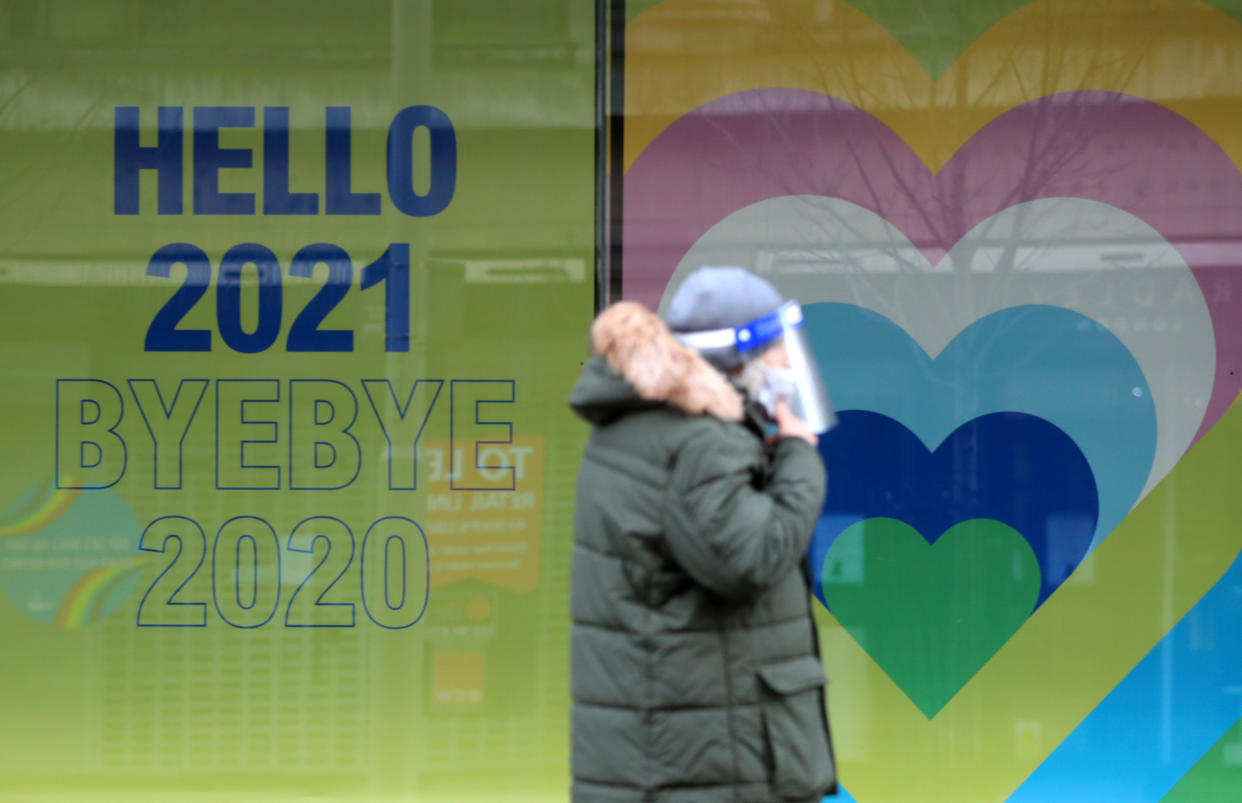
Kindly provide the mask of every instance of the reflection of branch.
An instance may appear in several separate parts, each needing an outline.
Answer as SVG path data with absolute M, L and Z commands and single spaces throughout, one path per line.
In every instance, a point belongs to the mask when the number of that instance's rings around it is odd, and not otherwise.
M 968 274 L 986 266 L 975 262 L 982 257 L 1000 278 L 1029 268 L 1041 249 L 1025 252 L 1022 232 L 1050 226 L 1039 218 L 1056 212 L 1024 206 L 1000 220 L 989 214 L 974 231 L 967 230 L 984 195 L 998 199 L 997 211 L 1052 194 L 1067 195 L 1065 185 L 1103 180 L 1125 167 L 1119 163 L 1087 164 L 1083 154 L 1099 147 L 1099 137 L 1114 129 L 1099 108 L 1118 99 L 1118 95 L 1076 94 L 1100 85 L 1129 90 L 1148 56 L 1137 50 L 1116 58 L 1096 41 L 1074 41 L 1075 18 L 1046 10 L 1030 22 L 1042 25 L 1043 49 L 969 50 L 954 67 L 955 92 L 937 92 L 937 83 L 902 80 L 903 64 L 870 65 L 867 42 L 853 37 L 851 28 L 825 33 L 822 27 L 794 24 L 795 41 L 800 43 L 801 86 L 833 87 L 837 102 L 801 121 L 799 109 L 776 107 L 770 93 L 741 93 L 730 112 L 763 119 L 765 152 L 746 148 L 725 121 L 707 116 L 707 122 L 733 149 L 728 155 L 703 157 L 730 163 L 721 167 L 758 171 L 777 192 L 814 194 L 829 198 L 843 195 L 837 176 L 849 175 L 864 199 L 881 217 L 892 218 L 899 210 L 926 231 L 926 242 L 915 235 L 915 247 L 954 250 L 953 274 Z M 897 103 L 896 113 L 963 113 L 995 106 L 1013 108 L 1030 126 L 1015 128 L 1004 144 L 1021 151 L 1015 158 L 974 149 L 943 161 L 949 171 L 930 183 L 904 167 L 904 153 L 872 135 L 877 130 L 861 110 L 879 103 Z M 965 301 L 953 296 L 957 282 L 928 282 L 915 294 L 898 291 L 883 299 L 881 289 L 893 286 L 876 276 L 866 260 L 883 257 L 901 274 L 926 272 L 922 259 L 906 251 L 911 243 L 891 225 L 872 231 L 831 204 L 811 205 L 807 223 L 818 227 L 829 250 L 837 240 L 859 245 L 862 249 L 840 248 L 841 266 L 857 278 L 849 283 L 854 295 L 874 294 L 885 312 L 891 307 L 900 318 L 904 302 L 937 309 Z M 980 302 L 991 308 L 1003 306 L 992 295 L 1011 291 L 1006 281 L 989 281 Z M 1069 242 L 1091 235 L 1073 221 L 1065 221 L 1059 237 Z M 1004 162 L 1006 169 L 993 176 L 994 162 Z M 983 77 L 983 83 L 972 91 L 970 79 Z
M 10 208 L 29 206 L 31 195 L 26 180 L 37 175 L 41 178 L 47 169 L 46 164 L 37 159 L 18 161 L 24 169 L 4 177 L 5 187 L 18 190 L 9 197 L 10 202 L 1 208 L 8 212 Z M 69 152 L 72 138 L 86 129 L 86 124 L 100 108 L 104 101 L 105 92 L 97 90 L 94 97 L 87 106 L 77 117 L 71 126 L 48 137 L 48 141 L 57 143 L 59 152 Z M 62 183 L 56 196 L 46 208 L 53 209 L 60 208 L 61 202 L 68 196 L 76 194 L 80 191 L 80 186 L 70 183 Z M 35 79 L 31 78 L 23 88 L 32 85 Z
M 1041 104 L 1035 126 L 1031 131 L 1022 179 L 1007 195 L 1005 206 L 1011 206 L 1021 198 L 1035 198 L 1091 145 L 1094 137 L 1082 137 L 1072 140 L 1057 136 L 1057 121 L 1066 114 L 1073 114 L 1073 107 L 1088 108 L 1090 104 L 1079 97 L 1062 95 L 1054 99 L 1049 97 L 1056 93 L 1067 70 L 1070 54 L 1066 48 L 1054 48 L 1050 44 L 1044 51 L 1038 100 Z M 1079 92 L 1101 84 L 1099 75 L 1109 68 L 1120 66 L 1124 76 L 1117 85 L 1124 88 L 1130 85 L 1142 62 L 1142 56 L 1125 61 L 1103 62 L 1099 49 L 1090 49 L 1088 66 L 1079 75 L 1076 88 Z M 1016 270 L 1015 259 L 1020 234 L 1030 210 L 1024 207 L 1018 211 L 1018 220 L 994 267 L 1001 274 Z M 1023 99 L 1032 95 L 1023 81 L 1023 74 L 1012 52 L 1006 56 L 1004 68 L 1018 86 Z M 1116 170 L 1090 171 L 1080 165 L 1079 174 L 1085 181 Z M 985 238 L 995 221 L 989 221 L 981 233 Z M 982 98 L 996 85 L 995 81 L 983 93 Z M 998 282 L 990 292 L 998 291 L 1001 286 Z
M 26 90 L 34 84 L 35 78 L 30 76 L 6 98 L 0 104 L 0 117 L 13 103 L 17 101 Z
M 22 180 L 44 169 L 36 160 L 10 160 L 10 164 L 17 165 L 22 165 L 25 169 L 20 169 L 15 173 L 4 175 L 4 186 L 8 188 L 18 190 L 10 196 L 14 206 L 29 203 L 29 194 Z M 20 98 L 36 81 L 36 77 L 32 74 L 8 97 L 0 105 L 1 114 Z
M 854 138 L 847 133 L 842 139 L 875 209 L 884 215 L 885 210 L 895 208 L 904 200 L 920 217 L 933 237 L 940 242 L 945 237 L 932 211 L 922 201 L 904 173 L 896 167 L 891 152 L 885 147 L 880 151 L 887 168 L 894 179 L 894 195 L 890 198 L 882 196 L 856 145 Z M 900 271 L 922 271 L 922 263 L 913 263 L 907 258 L 905 250 L 908 245 L 904 238 L 889 225 L 883 228 L 886 238 L 883 242 L 870 241 L 877 253 L 888 257 Z M 873 96 L 866 89 L 867 84 L 860 76 L 859 59 L 848 59 L 845 63 L 845 73 L 842 77 L 850 88 L 849 96 L 842 99 L 850 102 L 858 109 L 862 109 Z M 823 52 L 825 48 L 810 31 L 803 30 L 802 34 L 808 43 L 807 51 L 811 53 Z M 901 81 L 908 105 L 916 109 L 922 100 L 915 96 L 911 82 Z M 844 228 L 859 237 L 859 241 L 865 243 L 867 239 L 846 220 L 832 212 L 832 217 L 839 228 Z M 818 74 L 821 86 L 827 87 L 830 83 L 823 64 L 819 59 L 811 59 L 810 64 Z M 896 308 L 890 317 L 900 317 L 902 300 L 899 294 L 891 302 Z M 867 273 L 855 262 L 851 261 L 850 266 L 862 274 L 864 280 L 852 284 L 867 284 Z M 934 99 L 935 91 L 932 85 L 929 98 Z M 852 111 L 847 114 L 862 115 L 862 111 Z M 932 191 L 939 192 L 940 188 L 933 184 Z M 815 130 L 818 135 L 818 119 Z

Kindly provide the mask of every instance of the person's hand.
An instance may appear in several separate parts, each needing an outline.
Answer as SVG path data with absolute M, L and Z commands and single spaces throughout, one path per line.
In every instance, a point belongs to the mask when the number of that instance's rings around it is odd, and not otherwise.
M 774 416 L 778 429 L 777 437 L 795 437 L 803 439 L 813 447 L 818 445 L 818 436 L 803 419 L 797 417 L 790 409 L 787 403 L 783 399 L 776 402 Z

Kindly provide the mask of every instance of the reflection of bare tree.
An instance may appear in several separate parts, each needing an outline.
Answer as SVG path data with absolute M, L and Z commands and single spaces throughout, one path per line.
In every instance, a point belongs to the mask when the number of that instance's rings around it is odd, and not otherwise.
M 905 210 L 921 231 L 910 232 L 917 246 L 931 253 L 945 253 L 955 246 L 953 273 L 971 272 L 977 259 L 987 259 L 989 272 L 1005 274 L 1021 269 L 1022 234 L 1032 210 L 1022 208 L 1018 223 L 1000 231 L 990 219 L 963 241 L 983 194 L 1002 194 L 1001 209 L 1044 195 L 1053 182 L 1088 185 L 1108 180 L 1116 165 L 1087 163 L 1082 153 L 1111 131 L 1101 106 L 1126 102 L 1119 94 L 1079 93 L 1094 86 L 1133 87 L 1152 48 L 1132 48 L 1115 55 L 1093 41 L 1074 39 L 1075 19 L 1044 14 L 1040 47 L 995 39 L 987 49 L 970 48 L 943 82 L 906 81 L 909 65 L 878 64 L 876 45 L 841 27 L 794 21 L 784 12 L 765 25 L 788 24 L 802 44 L 798 85 L 822 86 L 824 93 L 849 102 L 790 126 L 801 110 L 775 107 L 772 93 L 738 95 L 728 117 L 709 121 L 721 136 L 732 139 L 731 124 L 737 115 L 764 121 L 766 153 L 753 152 L 740 141 L 728 156 L 735 171 L 742 164 L 796 195 L 839 198 L 839 176 L 853 174 L 868 188 L 870 206 L 889 220 L 894 210 Z M 1025 104 L 1029 125 L 1005 141 L 1005 154 L 972 153 L 949 161 L 950 153 L 922 154 L 936 163 L 949 163 L 934 182 L 912 171 L 899 147 L 878 146 L 858 120 L 867 116 L 860 108 L 934 125 L 965 127 Z M 894 231 L 886 230 L 886 240 L 856 229 L 827 205 L 807 196 L 807 223 L 824 225 L 825 217 L 854 240 L 849 248 L 838 248 L 825 235 L 825 245 L 837 267 L 855 272 L 857 293 L 880 291 L 869 286 L 863 259 L 882 255 L 902 272 L 924 271 L 923 262 Z M 1000 160 L 1019 163 L 1021 169 L 990 181 L 979 177 Z M 919 299 L 920 305 L 946 305 L 952 301 L 953 283 L 944 283 L 936 291 L 940 297 Z M 1088 230 L 1064 231 L 1066 239 L 1089 237 Z M 1142 29 L 1135 33 L 1154 45 L 1157 34 Z M 809 5 L 801 3 L 799 18 L 810 20 Z M 797 174 L 783 174 L 775 165 L 792 165 Z M 886 85 L 890 96 L 880 98 L 875 87 Z M 889 304 L 901 305 L 901 297 L 890 297 Z M 899 306 L 888 312 L 902 318 Z M 717 158 L 700 153 L 692 158 Z
M 1054 305 L 1080 314 L 1082 331 L 1099 324 L 1131 352 L 1148 385 L 1113 389 L 1139 398 L 1150 391 L 1161 418 L 1154 467 L 1172 467 L 1200 426 L 1216 372 L 1200 346 L 1212 342 L 1212 319 L 1231 286 L 1226 275 L 1205 286 L 1205 266 L 1236 264 L 1237 181 L 1214 146 L 1195 126 L 1211 110 L 1235 106 L 1240 88 L 1211 78 L 1230 73 L 1235 40 L 1208 32 L 1218 22 L 1188 8 L 1146 9 L 1132 24 L 1111 8 L 1034 5 L 1023 12 L 1022 31 L 999 27 L 968 49 L 940 81 L 930 81 L 917 64 L 851 9 L 823 21 L 816 15 L 830 3 L 800 4 L 798 13 L 714 28 L 708 34 L 684 19 L 662 39 L 648 31 L 631 42 L 667 52 L 634 60 L 646 69 L 633 110 L 652 116 L 637 127 L 655 134 L 656 122 L 682 115 L 640 159 L 630 216 L 635 263 L 654 277 L 675 264 L 680 272 L 714 258 L 757 266 L 802 300 L 850 302 L 893 319 L 929 352 L 938 353 L 971 322 L 1003 309 L 1005 326 L 1024 328 Z M 969 378 L 1005 365 L 978 342 L 955 366 L 951 398 L 969 405 Z M 1058 377 L 1054 353 L 1034 343 L 1021 354 L 1004 354 L 1008 367 Z M 678 93 L 673 64 L 695 61 L 685 94 L 701 105 L 691 114 Z M 702 78 L 706 64 L 720 62 L 723 76 Z M 650 89 L 654 74 L 674 88 Z M 863 366 L 884 383 L 883 366 Z M 1205 97 L 1205 109 L 1177 103 Z M 1074 404 L 1097 404 L 1086 391 Z M 1103 23 L 1128 29 L 1101 34 Z M 669 185 L 682 177 L 702 186 Z M 1235 134 L 1226 126 L 1215 130 L 1227 140 Z
M 955 71 L 953 92 L 947 99 L 934 93 L 928 105 L 941 103 L 960 114 L 983 108 L 1007 109 L 1034 101 L 1034 122 L 1025 133 L 1025 142 L 1015 141 L 1011 145 L 1024 148 L 1018 181 L 1008 187 L 1001 209 L 1041 195 L 1054 179 L 1074 170 L 1078 181 L 1089 182 L 1102 178 L 1078 157 L 1103 132 L 1100 115 L 1090 114 L 1101 102 L 1100 95 L 1058 94 L 1108 83 L 1129 87 L 1141 63 L 1138 59 L 1122 57 L 1112 61 L 1090 42 L 1079 48 L 1058 43 L 1058 29 L 1073 21 L 1047 19 L 1045 47 L 1036 57 L 1042 64 L 1037 83 L 1032 83 L 1021 62 L 1030 62 L 1032 54 L 1004 44 L 989 52 L 964 54 Z M 969 228 L 968 207 L 977 202 L 986 184 L 977 182 L 972 192 L 965 179 L 972 170 L 988 169 L 986 165 L 955 164 L 946 181 L 936 182 L 931 198 L 919 198 L 907 192 L 901 202 L 918 206 L 921 218 L 927 222 L 935 245 L 946 252 Z M 1018 211 L 1019 224 L 1002 233 L 995 232 L 996 221 L 991 219 L 959 246 L 953 268 L 957 272 L 971 271 L 978 246 L 1000 235 L 1002 248 L 992 270 L 1002 273 L 1013 272 L 1022 230 L 1022 218 L 1032 213 L 1029 206 Z M 859 87 L 858 64 L 849 61 L 849 85 Z M 898 199 L 876 197 L 877 205 L 892 206 Z M 983 77 L 982 87 L 971 92 L 978 75 Z M 908 104 L 917 109 L 918 98 L 907 97 Z M 889 186 L 908 187 L 901 180 Z M 947 305 L 948 298 L 934 300 Z M 1065 232 L 1067 237 L 1082 233 Z

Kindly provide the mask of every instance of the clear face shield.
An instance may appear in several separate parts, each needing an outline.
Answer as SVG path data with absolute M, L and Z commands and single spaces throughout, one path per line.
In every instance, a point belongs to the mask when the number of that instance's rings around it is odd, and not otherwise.
M 772 414 L 777 401 L 785 401 L 793 414 L 804 420 L 818 435 L 827 431 L 837 422 L 805 334 L 801 306 L 790 300 L 773 312 L 737 328 L 678 334 L 678 340 L 703 352 L 731 348 L 745 361 L 756 360 L 762 365 L 764 381 L 756 399 Z

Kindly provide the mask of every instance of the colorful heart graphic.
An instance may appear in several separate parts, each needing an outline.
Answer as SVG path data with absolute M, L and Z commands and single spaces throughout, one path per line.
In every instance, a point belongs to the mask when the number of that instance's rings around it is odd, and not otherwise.
M 1148 188 L 1163 186 L 1169 177 L 1219 186 L 1223 195 L 1242 196 L 1242 175 L 1215 143 L 1185 119 L 1157 104 L 1115 93 L 1079 92 L 1041 98 L 1010 110 L 982 128 L 935 175 L 887 126 L 848 103 L 804 90 L 769 89 L 739 93 L 705 104 L 666 128 L 635 161 L 625 179 L 625 296 L 655 304 L 667 286 L 671 270 L 714 225 L 752 204 L 789 195 L 829 198 L 861 208 L 889 222 L 901 240 L 871 238 L 860 247 L 883 255 L 925 304 L 955 298 L 956 284 L 946 280 L 932 296 L 916 278 L 956 277 L 962 271 L 1013 276 L 1013 251 L 1024 242 L 1006 242 L 1012 228 L 995 226 L 991 244 L 1001 259 L 993 266 L 955 258 L 953 269 L 939 263 L 967 234 L 1004 210 L 1040 199 L 1080 198 L 1112 207 L 1140 220 L 1171 245 L 1195 278 L 1211 322 L 1211 333 L 1180 359 L 1165 353 L 1164 365 L 1208 363 L 1204 397 L 1188 401 L 1203 404 L 1192 438 L 1200 437 L 1220 416 L 1242 387 L 1242 294 L 1233 293 L 1227 276 L 1232 257 L 1228 244 L 1201 242 L 1196 235 L 1206 226 L 1202 213 L 1155 202 Z M 901 257 L 908 243 L 930 271 Z M 1161 451 L 1160 463 L 1172 466 L 1183 450 Z M 1162 144 L 1171 138 L 1188 145 L 1171 153 Z M 1168 417 L 1170 427 L 1190 419 L 1187 413 Z M 1126 259 L 1133 243 L 1125 242 L 1116 257 Z M 1154 275 L 1164 275 L 1162 264 L 1153 264 Z
M 1071 439 L 1045 420 L 1017 413 L 990 413 L 963 424 L 932 451 L 899 422 L 869 411 L 844 411 L 837 427 L 820 440 L 820 449 L 833 474 L 810 554 L 815 589 L 821 600 L 854 635 L 877 662 L 928 717 L 934 716 L 1077 566 L 1085 554 L 1096 525 L 1097 507 L 1095 484 L 1085 458 Z M 1001 563 L 990 561 L 998 544 L 980 536 L 981 564 L 952 557 L 973 548 L 967 534 L 994 531 L 997 526 L 1024 542 L 1030 565 L 1006 546 Z M 895 526 L 922 534 L 919 543 L 935 546 L 942 533 L 957 533 L 953 548 L 933 552 L 939 557 L 931 569 L 924 551 L 916 550 Z M 911 616 L 925 629 L 933 626 L 919 617 L 943 611 L 948 599 L 956 599 L 952 618 L 934 625 L 935 637 L 911 638 Z M 1029 604 L 1013 607 L 1010 591 L 1024 599 L 1030 586 Z M 852 603 L 844 613 L 836 608 L 843 592 Z M 906 563 L 910 561 L 925 567 L 912 579 Z M 959 529 L 967 521 L 988 523 Z M 996 594 L 1004 604 L 988 602 Z
M 838 537 L 824 559 L 829 568 L 839 554 L 849 557 L 865 555 L 865 584 L 825 572 L 821 588 L 825 600 L 841 624 L 857 639 L 928 718 L 932 718 L 1022 624 L 1035 606 L 1039 590 L 1039 564 L 1029 545 L 1017 531 L 999 522 L 981 518 L 963 522 L 930 539 L 903 522 L 889 518 L 871 518 L 850 526 Z
M 939 77 L 958 57 L 965 48 L 995 23 L 1023 6 L 1030 4 L 1031 0 L 924 0 L 918 4 L 894 0 L 851 0 L 851 4 L 874 19 L 898 38 L 931 77 Z
M 850 0 L 849 4 L 873 19 L 897 40 L 917 61 L 929 77 L 938 78 L 957 60 L 964 51 L 990 27 L 1022 7 L 1031 5 L 1033 0 L 924 0 L 916 4 L 903 0 Z M 626 18 L 630 20 L 657 5 L 674 6 L 664 0 L 630 0 L 626 5 Z M 1214 6 L 1242 22 L 1242 5 L 1236 0 L 1203 0 L 1208 5 Z M 786 19 L 785 24 L 805 24 L 805 20 Z
M 787 293 L 805 302 L 846 302 L 875 311 L 904 331 L 894 335 L 912 339 L 928 354 L 936 355 L 978 319 L 1016 307 L 1061 307 L 1084 316 L 1083 327 L 1106 330 L 1132 357 L 1145 377 L 1160 425 L 1156 430 L 1155 455 L 1142 455 L 1146 492 L 1164 477 L 1191 444 L 1212 391 L 1215 353 L 1210 317 L 1197 282 L 1177 252 L 1154 230 L 1129 214 L 1097 202 L 1066 198 L 1035 201 L 1002 211 L 975 227 L 936 265 L 930 265 L 899 231 L 872 213 L 842 200 L 790 196 L 761 202 L 734 213 L 710 229 L 685 255 L 672 281 L 696 264 L 758 263 Z M 1008 340 L 1016 369 L 1006 371 L 1018 385 L 998 409 L 1026 409 L 1057 424 L 1075 437 L 1095 438 L 1098 421 L 1081 428 L 1068 418 L 1078 398 L 1061 399 L 1056 410 L 1031 411 L 1029 386 L 1042 387 L 1062 372 L 1059 354 L 1036 369 L 1045 376 L 1022 380 L 1020 367 L 1052 354 L 1039 330 L 1030 328 L 1028 344 L 1009 334 L 1008 325 L 991 334 Z M 1124 444 L 1126 435 L 1098 450 L 1083 442 L 1101 485 L 1103 515 L 1097 543 L 1131 507 L 1135 497 L 1110 495 L 1111 470 L 1099 462 L 1113 452 L 1122 471 L 1134 471 L 1127 463 L 1137 457 Z M 837 400 L 840 405 L 870 410 L 873 399 L 857 391 L 873 386 L 840 362 L 832 368 L 846 368 L 847 379 L 837 383 L 831 372 L 826 379 L 855 398 Z M 779 242 L 785 246 L 779 261 L 769 265 L 770 250 L 755 255 L 754 242 Z M 1126 269 L 1112 265 L 1108 243 L 1125 243 Z M 863 358 L 871 341 L 837 330 Z M 1007 266 L 997 241 L 1015 243 L 1013 265 Z M 903 413 L 917 413 L 916 405 L 906 405 Z M 1112 365 L 1096 365 L 1087 370 L 1109 369 Z M 816 269 L 802 271 L 805 262 Z
M 1124 345 L 1105 328 L 1078 313 L 1058 307 L 1018 306 L 987 315 L 964 329 L 933 360 L 903 329 L 877 313 L 851 305 L 818 303 L 805 307 L 807 331 L 834 404 L 840 409 L 874 411 L 902 423 L 928 447 L 939 443 L 955 428 L 982 415 L 1005 411 L 1023 412 L 1045 420 L 1069 436 L 1087 460 L 1098 490 L 1099 514 L 1091 540 L 1102 538 L 1120 522 L 1138 500 L 1151 465 L 1157 437 L 1157 415 L 1143 373 Z M 828 462 L 832 485 L 855 482 L 836 462 Z M 1045 568 L 1063 578 L 1065 565 Z M 859 459 L 845 453 L 847 465 Z
M 1082 789 L 1098 788 L 1100 766 L 1107 767 L 1111 788 L 1096 799 L 1163 800 L 1163 792 L 1174 787 L 1185 772 L 1232 727 L 1240 721 L 1238 690 L 1242 688 L 1242 557 L 1237 558 L 1219 582 L 1108 695 L 1010 798 L 1008 803 L 1035 803 L 1063 799 L 1066 786 Z M 1215 784 L 1169 799 L 1185 803 L 1226 799 L 1242 787 L 1231 777 L 1228 784 Z M 1177 688 L 1169 690 L 1167 671 L 1176 666 Z M 1241 768 L 1237 762 L 1225 762 L 1235 776 Z M 1238 739 L 1230 739 L 1230 752 L 1236 754 Z
M 900 418 L 933 442 L 980 407 L 1032 412 L 1068 422 L 1074 439 L 1089 448 L 1099 481 L 1103 516 L 1091 544 L 1105 537 L 1176 462 L 1206 422 L 1203 416 L 1218 372 L 1210 307 L 1183 254 L 1133 213 L 1099 201 L 1038 197 L 1050 183 L 1049 175 L 1018 184 L 1038 199 L 1005 208 L 1006 199 L 993 199 L 1002 210 L 982 219 L 970 230 L 961 234 L 964 204 L 934 197 L 936 179 L 968 184 L 973 176 L 983 186 L 971 189 L 972 204 L 988 196 L 990 174 L 969 167 L 973 139 L 936 178 L 893 160 L 914 159 L 899 141 L 883 143 L 860 187 L 850 185 L 850 169 L 861 171 L 878 133 L 849 135 L 850 130 L 880 126 L 850 106 L 806 92 L 751 92 L 731 105 L 728 97 L 718 103 L 736 113 L 743 106 L 751 113 L 721 120 L 722 109 L 702 110 L 707 120 L 693 120 L 698 112 L 676 123 L 655 140 L 633 167 L 626 183 L 641 190 L 645 158 L 658 159 L 666 136 L 681 150 L 687 180 L 682 185 L 700 191 L 720 190 L 710 203 L 704 196 L 686 200 L 686 208 L 699 209 L 738 195 L 755 201 L 679 244 L 687 247 L 681 255 L 678 271 L 721 260 L 712 258 L 733 243 L 776 243 L 787 251 L 813 240 L 817 228 L 824 243 L 801 254 L 772 254 L 770 275 L 784 291 L 804 300 L 858 301 L 888 311 L 904 323 L 910 322 L 919 346 L 934 354 L 951 351 L 948 328 L 996 311 L 1006 311 L 1016 303 L 1050 299 L 1100 315 L 1100 308 L 1116 305 L 1118 286 L 1132 291 L 1133 264 L 1109 277 L 1089 253 L 1050 254 L 1040 241 L 1075 244 L 1075 233 L 1088 244 L 1111 228 L 1135 255 L 1132 244 L 1139 244 L 1139 264 L 1158 278 L 1151 286 L 1152 301 L 1133 299 L 1149 315 L 1157 292 L 1163 305 L 1175 307 L 1164 327 L 1151 323 L 1149 333 L 1134 331 L 1131 319 L 1109 320 L 1109 329 L 1081 315 L 1074 323 L 1107 337 L 1112 331 L 1112 363 L 1089 365 L 1092 351 L 1073 348 L 1073 333 L 1064 338 L 1071 348 L 1044 348 L 1054 338 L 1036 328 L 998 327 L 985 342 L 1010 334 L 1011 355 L 1024 360 L 1011 371 L 995 363 L 984 366 L 991 378 L 1008 373 L 1011 384 L 979 405 L 979 398 L 970 392 L 972 373 L 942 371 L 937 378 L 943 386 L 957 388 L 952 416 L 936 415 L 935 394 L 914 394 L 921 403 L 904 405 Z M 782 159 L 797 145 L 800 125 L 810 143 L 819 131 L 831 131 L 822 150 L 849 153 L 852 162 L 834 172 Z M 1062 387 L 1075 379 L 1070 363 L 1078 363 L 1083 377 L 1104 377 L 1111 383 L 1109 405 L 1097 406 L 1089 382 L 1071 390 Z M 877 356 L 871 350 L 879 340 L 867 332 L 836 329 L 832 339 L 860 351 L 859 359 Z M 755 105 L 774 95 L 801 111 L 795 120 L 754 115 Z M 1035 109 L 1033 119 L 1038 124 L 1049 125 L 1042 117 L 1069 114 L 1068 124 L 1091 117 L 1090 107 L 1067 102 L 1066 108 Z M 909 186 L 880 188 L 876 176 L 925 178 L 931 187 L 923 199 Z M 1047 571 L 1041 602 L 1086 553 L 1078 550 L 1058 569 Z M 761 165 L 731 163 L 723 157 L 727 149 L 778 155 Z M 903 220 L 922 235 L 918 249 L 882 215 Z M 791 239 L 786 231 L 756 234 L 755 228 L 800 225 L 812 231 Z M 1164 381 L 1150 388 L 1127 345 Z M 1001 117 L 975 138 L 986 142 L 988 131 L 1013 127 L 1012 113 Z M 889 361 L 885 376 L 921 376 Z M 667 235 L 685 222 L 662 228 L 661 238 L 646 237 L 646 242 L 673 243 Z M 856 374 L 848 392 L 877 388 L 876 381 L 858 383 Z M 821 253 L 835 247 L 837 259 L 825 269 Z M 837 125 L 816 127 L 806 121 L 818 114 Z M 752 253 L 738 261 L 763 267 L 762 255 Z M 987 360 L 966 353 L 975 375 Z M 1139 415 L 1112 416 L 1111 411 L 1141 408 Z M 1080 399 L 1082 409 L 1067 411 L 1066 398 Z M 877 409 L 872 397 L 856 405 L 862 409 Z M 1004 140 L 1015 139 L 1012 130 L 993 135 Z M 1162 407 L 1158 430 L 1152 402 Z M 939 307 L 941 314 L 927 315 L 929 303 Z M 629 278 L 634 274 L 634 259 L 627 262 Z M 833 366 L 825 365 L 825 375 L 834 376 Z M 1177 376 L 1169 376 L 1168 366 L 1176 366 Z M 640 264 L 649 254 L 636 251 Z M 1151 442 L 1156 440 L 1154 471 Z M 1045 315 L 1073 314 L 1048 310 Z
M 811 554 L 812 567 L 818 566 L 840 533 L 859 522 L 876 517 L 893 518 L 915 528 L 933 544 L 940 533 L 970 519 L 989 519 L 1012 527 L 1028 542 L 1042 574 L 1035 606 L 1047 599 L 1082 560 L 1094 529 L 1098 510 L 1094 479 L 1085 458 L 1071 439 L 1054 426 L 1038 418 L 1018 413 L 992 413 L 963 424 L 932 451 L 903 425 L 883 415 L 866 411 L 841 412 L 839 425 L 821 440 L 820 450 L 834 472 Z M 946 576 L 942 581 L 950 585 L 955 578 Z
M 850 4 L 773 4 L 703 24 L 699 0 L 667 0 L 636 19 L 627 34 L 624 241 L 624 296 L 655 303 L 683 259 L 768 267 L 781 287 L 819 285 L 821 294 L 799 298 L 868 308 L 888 319 L 933 358 L 976 320 L 1008 307 L 1037 304 L 1067 307 L 1103 325 L 1129 350 L 1146 378 L 1158 418 L 1156 455 L 1142 499 L 1072 579 L 1047 600 L 937 715 L 929 720 L 833 616 L 819 609 L 846 800 L 1001 801 L 1013 792 L 1136 665 L 1177 663 L 1179 672 L 1162 674 L 1163 716 L 1142 718 L 1147 733 L 1165 732 L 1145 750 L 1125 751 L 1130 782 L 1113 783 L 1114 751 L 1101 763 L 1077 741 L 1024 800 L 1155 799 L 1216 736 L 1183 745 L 1181 723 L 1169 724 L 1169 692 L 1180 712 L 1188 681 L 1182 661 L 1215 660 L 1212 650 L 1173 654 L 1160 639 L 1181 629 L 1202 640 L 1203 629 L 1192 614 L 1171 632 L 1172 623 L 1194 608 L 1239 553 L 1235 466 L 1242 437 L 1242 404 L 1225 415 L 1242 382 L 1242 296 L 1236 289 L 1242 154 L 1233 91 L 1221 92 L 1219 69 L 1191 69 L 1172 74 L 1156 60 L 1157 24 L 1138 37 L 1129 22 L 1151 12 L 1176 23 L 1177 37 L 1225 58 L 1242 52 L 1242 27 L 1194 0 L 1142 11 L 1123 0 L 1037 0 L 1002 20 L 971 45 L 960 35 L 917 38 L 940 25 L 922 5 L 859 4 L 887 20 L 917 15 L 920 23 L 890 33 Z M 937 82 L 920 66 L 936 48 L 967 47 Z M 1113 746 L 1128 742 L 1130 732 L 1102 721 L 1090 734 Z M 1114 708 L 1129 712 L 1154 689 L 1134 687 Z M 954 13 L 954 29 L 975 27 L 982 16 Z M 833 265 L 821 259 L 840 242 Z M 1162 105 L 1137 98 L 1158 92 Z

